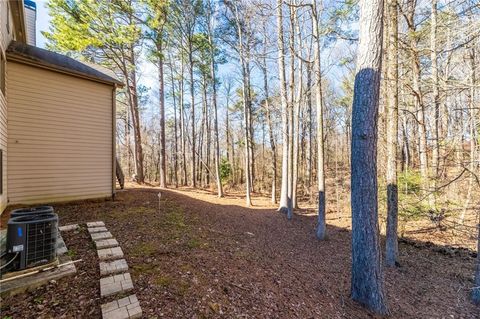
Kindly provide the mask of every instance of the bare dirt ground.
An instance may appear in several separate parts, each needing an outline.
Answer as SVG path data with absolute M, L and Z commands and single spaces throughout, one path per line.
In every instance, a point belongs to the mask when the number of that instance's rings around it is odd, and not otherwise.
M 244 207 L 244 197 L 232 195 L 220 199 L 206 191 L 195 191 L 187 189 L 163 191 L 159 208 L 158 189 L 144 187 L 119 192 L 115 201 L 87 202 L 55 205 L 62 224 L 103 220 L 123 249 L 133 277 L 135 289 L 146 318 L 373 318 L 373 315 L 349 299 L 350 279 L 350 230 L 335 225 L 340 219 L 332 214 L 327 215 L 329 240 L 320 243 L 314 238 L 315 217 L 307 211 L 300 211 L 291 222 L 271 206 L 266 198 L 254 197 L 254 208 Z M 439 247 L 418 242 L 400 243 L 400 267 L 385 271 L 386 290 L 392 318 L 480 318 L 480 309 L 468 301 L 469 288 L 473 285 L 473 267 L 475 252 L 445 254 Z M 77 275 L 25 294 L 2 300 L 2 317 L 10 315 L 14 318 L 41 318 L 60 317 L 95 318 L 99 316 L 100 295 L 98 285 L 98 265 L 93 247 L 84 230 L 65 238 L 67 247 L 75 251 L 74 259 L 82 258 Z M 4 213 L 2 223 L 7 218 Z

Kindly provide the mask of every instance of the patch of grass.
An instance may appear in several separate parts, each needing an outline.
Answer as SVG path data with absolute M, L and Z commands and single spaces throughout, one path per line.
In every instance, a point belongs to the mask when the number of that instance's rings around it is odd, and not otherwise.
M 142 206 L 137 206 L 139 207 L 134 207 L 128 211 L 134 214 L 148 214 L 148 215 L 152 214 L 156 212 L 156 210 L 155 208 Z
M 144 215 L 152 215 L 157 211 L 155 208 L 143 206 L 132 206 L 125 210 L 119 210 L 115 211 L 114 216 L 116 220 L 131 220 L 135 218 L 135 216 Z
M 173 283 L 173 279 L 170 276 L 166 275 L 159 275 L 155 277 L 154 280 L 155 285 L 163 287 L 168 287 Z
M 154 254 L 158 251 L 157 244 L 152 242 L 139 242 L 133 249 L 133 251 L 134 255 L 139 256 L 150 256 Z
M 201 249 L 205 249 L 209 246 L 207 242 L 204 242 L 195 237 L 190 237 L 185 244 L 187 248 L 192 249 L 197 249 L 197 248 Z
M 418 195 L 420 193 L 421 189 L 421 185 L 422 179 L 419 171 L 411 170 L 410 171 L 404 172 L 400 172 L 398 176 L 398 181 L 399 193 L 408 194 L 414 194 Z
M 180 296 L 185 296 L 190 287 L 190 284 L 187 282 L 182 280 L 182 281 L 179 282 L 177 286 L 176 284 L 175 290 L 176 291 L 174 292 Z
M 419 202 L 411 199 L 409 201 L 405 199 L 403 204 L 399 211 L 399 216 L 403 219 L 409 221 L 421 220 L 421 219 L 426 217 L 429 213 L 432 208 L 428 204 L 423 202 Z M 401 198 L 404 196 L 398 196 Z
M 68 249 L 67 254 L 70 258 L 73 258 L 77 255 L 75 250 L 71 249 Z
M 146 263 L 144 264 L 138 265 L 134 265 L 131 267 L 134 274 L 136 276 L 144 274 L 151 274 L 155 272 L 156 265 L 151 263 L 147 264 Z
M 202 246 L 202 244 L 198 239 L 194 238 L 191 238 L 187 241 L 186 246 L 190 249 L 198 248 Z
M 169 206 L 167 211 L 166 209 L 164 224 L 172 230 L 178 230 L 176 231 L 185 230 L 188 228 L 186 223 L 185 222 L 185 217 L 182 209 L 178 207 L 174 206 Z
M 191 272 L 195 269 L 189 264 L 183 264 L 180 266 L 180 270 L 183 272 Z

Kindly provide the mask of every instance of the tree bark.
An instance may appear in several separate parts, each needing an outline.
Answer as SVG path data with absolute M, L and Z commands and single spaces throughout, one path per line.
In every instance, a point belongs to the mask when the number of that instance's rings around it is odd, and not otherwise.
M 480 252 L 480 240 L 480 223 L 478 223 L 477 227 L 478 229 L 477 246 L 477 256 L 475 264 L 475 274 L 474 287 L 472 291 L 472 300 L 475 304 L 479 304 L 480 306 Z
M 312 189 L 313 181 L 313 167 L 312 158 L 313 154 L 312 150 L 313 146 L 313 126 L 312 103 L 312 87 L 311 83 L 312 73 L 312 67 L 310 63 L 307 66 L 307 97 L 308 119 L 308 146 L 307 171 L 308 175 L 307 182 L 307 187 L 309 194 L 310 201 L 314 200 L 313 199 L 313 193 Z
M 179 110 L 180 116 L 180 133 L 181 139 L 182 161 L 181 163 L 182 167 L 182 186 L 187 186 L 187 170 L 186 147 L 186 139 L 185 132 L 186 134 L 185 120 L 185 116 L 184 107 L 185 101 L 184 94 L 185 90 L 184 85 L 184 60 L 182 55 L 181 60 L 181 72 L 179 81 L 180 91 L 180 112 Z
M 242 71 L 242 79 L 243 77 L 242 86 L 243 103 L 244 119 L 244 131 L 245 153 L 245 170 L 246 192 L 246 205 L 251 207 L 251 197 L 250 195 L 252 187 L 251 160 L 251 151 L 250 147 L 251 137 L 250 138 L 251 130 L 250 120 L 251 112 L 250 89 L 250 83 L 249 78 L 250 74 L 248 58 L 246 55 L 249 54 L 245 48 L 243 40 L 244 32 L 242 29 L 240 18 L 238 10 L 238 5 L 235 3 L 231 3 L 231 9 L 235 17 L 238 40 L 238 50 Z
M 174 153 L 173 157 L 174 161 L 174 173 L 173 171 L 174 177 L 175 186 L 177 189 L 179 184 L 178 179 L 178 131 L 177 108 L 177 95 L 174 76 L 173 65 L 171 55 L 170 58 L 170 73 L 171 77 L 172 95 L 174 111 Z
M 213 37 L 211 28 L 209 25 L 209 33 L 210 55 L 210 63 L 212 87 L 212 100 L 214 111 L 214 131 L 215 155 L 214 153 L 215 161 L 215 168 L 217 187 L 217 193 L 218 197 L 223 197 L 223 190 L 221 178 L 220 173 L 220 152 L 219 141 L 218 118 L 217 95 L 216 83 L 215 60 L 215 49 L 213 41 Z M 227 147 L 228 149 L 228 142 Z
M 159 155 L 159 184 L 160 188 L 166 188 L 167 184 L 166 179 L 166 150 L 165 127 L 165 105 L 164 82 L 164 70 L 163 49 L 161 43 L 157 43 L 158 65 L 159 87 L 159 110 L 160 132 L 160 136 L 159 140 L 160 144 Z
M 250 138 L 249 119 L 249 115 L 250 109 L 249 111 L 248 90 L 249 90 L 247 77 L 247 73 L 245 69 L 246 67 L 242 60 L 243 78 L 243 89 L 244 123 L 245 145 L 245 169 L 246 191 L 246 202 L 247 206 L 251 206 L 251 199 L 250 195 L 251 189 L 251 180 L 252 176 L 250 170 L 251 170 L 250 161 Z
M 416 0 L 409 0 L 409 11 L 407 17 L 407 22 L 410 39 L 412 78 L 412 88 L 414 96 L 415 112 L 418 112 L 417 118 L 418 130 L 418 152 L 420 164 L 421 186 L 421 191 L 423 196 L 427 195 L 428 187 L 428 168 L 427 145 L 426 127 L 425 118 L 425 110 L 423 98 L 423 94 L 420 87 L 421 75 L 420 62 L 418 54 L 419 54 L 417 47 L 417 41 L 415 38 L 416 30 L 414 18 L 415 16 Z
M 283 0 L 277 0 L 277 29 L 278 63 L 280 86 L 280 94 L 282 114 L 282 161 L 281 184 L 281 192 L 279 208 L 279 212 L 286 213 L 288 210 L 288 144 L 289 140 L 288 121 L 288 114 L 287 91 L 286 86 L 285 63 L 285 47 L 284 42 L 283 19 L 283 10 L 282 8 Z
M 433 134 L 432 143 L 433 141 L 432 150 L 432 172 L 431 176 L 432 180 L 432 189 L 429 196 L 430 206 L 434 208 L 436 207 L 436 197 L 437 181 L 439 176 L 440 153 L 439 146 L 440 108 L 439 82 L 437 52 L 437 0 L 432 0 L 431 7 L 431 66 L 432 88 L 434 108 Z
M 299 148 L 300 126 L 300 109 L 302 101 L 303 91 L 303 59 L 299 59 L 297 70 L 298 74 L 297 78 L 296 99 L 292 105 L 294 109 L 292 121 L 294 129 L 293 140 L 293 161 L 292 184 L 292 208 L 294 209 L 298 208 L 298 202 L 297 191 L 299 172 Z M 297 50 L 302 54 L 303 50 L 302 34 L 300 28 L 297 9 L 293 10 L 293 21 L 298 40 Z M 297 2 L 292 1 L 296 6 Z M 292 47 L 294 47 L 294 43 L 292 43 Z
M 192 126 L 191 127 L 191 182 L 191 186 L 195 188 L 196 186 L 196 151 L 195 147 L 196 143 L 195 128 L 195 96 L 194 73 L 193 48 L 192 39 L 189 39 L 189 53 L 188 51 L 189 62 L 190 70 L 189 68 L 190 80 L 190 102 L 191 100 L 190 113 Z
M 476 152 L 477 142 L 475 136 L 480 140 L 480 135 L 476 134 L 476 130 L 478 117 L 476 114 L 475 102 L 476 94 L 475 86 L 476 82 L 476 74 L 475 70 L 476 62 L 476 52 L 474 47 L 475 43 L 470 50 L 469 54 L 470 77 L 469 104 L 469 113 L 470 121 L 469 125 L 470 145 L 470 149 L 469 166 L 470 174 L 468 184 L 467 197 L 461 214 L 459 220 L 459 224 L 463 225 L 466 213 L 469 208 L 472 198 L 472 196 L 475 180 L 474 172 L 478 171 L 476 168 L 476 161 L 480 164 L 480 159 L 476 159 Z M 461 146 L 463 149 L 463 142 Z
M 287 200 L 287 218 L 290 220 L 293 216 L 293 200 L 294 168 L 294 140 L 295 130 L 294 123 L 295 125 L 294 115 L 295 93 L 295 61 L 296 59 L 294 49 L 295 51 L 295 37 L 294 22 L 295 10 L 293 6 L 289 6 L 290 20 L 290 33 L 289 37 L 290 57 L 290 74 L 289 83 L 290 91 L 289 89 L 290 96 L 288 104 L 288 175 Z M 290 4 L 294 4 L 292 0 L 290 0 Z
M 135 167 L 136 181 L 139 183 L 144 183 L 144 178 L 143 155 L 142 142 L 140 124 L 140 119 L 138 107 L 138 95 L 136 79 L 135 62 L 135 54 L 132 46 L 130 49 L 130 58 L 131 68 L 133 68 L 133 71 L 128 72 L 126 76 L 128 89 L 127 89 L 129 97 L 130 103 L 131 116 L 134 134 L 134 146 L 135 150 L 134 157 Z M 129 69 L 125 65 L 125 70 Z
M 276 202 L 276 192 L 277 170 L 277 161 L 276 146 L 274 134 L 274 130 L 271 117 L 269 98 L 268 74 L 266 58 L 267 54 L 267 34 L 266 25 L 264 22 L 264 26 L 263 53 L 262 64 L 263 80 L 265 95 L 265 105 L 266 118 L 268 127 L 269 139 L 272 155 L 272 166 L 271 164 L 272 173 L 271 201 L 274 205 Z
M 398 221 L 398 194 L 397 171 L 397 154 L 398 132 L 398 13 L 397 0 L 388 0 L 387 9 L 389 27 L 388 38 L 388 54 L 387 79 L 387 139 L 386 143 L 387 151 L 387 167 L 386 171 L 387 193 L 387 218 L 386 241 L 386 266 L 395 266 L 398 258 L 398 235 L 397 231 Z
M 323 123 L 323 98 L 322 85 L 321 62 L 321 44 L 320 39 L 318 11 L 314 0 L 312 10 L 312 15 L 313 19 L 311 23 L 315 24 L 312 26 L 315 40 L 315 77 L 316 97 L 317 119 L 317 161 L 318 199 L 318 215 L 316 235 L 319 240 L 322 240 L 326 238 L 326 207 L 325 184 L 324 142 Z
M 359 40 L 352 112 L 351 181 L 352 237 L 352 266 L 351 295 L 353 299 L 373 311 L 383 315 L 388 313 L 384 292 L 380 250 L 378 215 L 377 188 L 377 139 L 378 129 L 377 125 L 379 98 L 380 76 L 382 60 L 383 12 L 383 0 L 360 0 Z

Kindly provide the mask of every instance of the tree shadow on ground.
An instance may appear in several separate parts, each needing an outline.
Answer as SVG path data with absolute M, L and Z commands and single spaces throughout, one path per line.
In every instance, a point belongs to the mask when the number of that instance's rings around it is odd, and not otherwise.
M 163 190 L 159 209 L 158 196 L 159 189 L 138 188 L 119 192 L 115 201 L 91 201 L 54 205 L 62 224 L 100 220 L 105 221 L 108 228 L 121 244 L 133 274 L 138 296 L 146 314 L 177 318 L 197 316 L 218 317 L 234 317 L 245 316 L 271 318 L 370 318 L 374 316 L 349 299 L 351 251 L 350 247 L 351 235 L 349 230 L 327 224 L 328 240 L 320 242 L 315 237 L 316 216 L 295 215 L 291 221 L 274 209 L 243 207 L 231 198 L 219 199 L 209 193 L 185 192 Z M 473 284 L 473 255 L 450 255 L 437 250 L 435 245 L 424 245 L 420 242 L 400 242 L 400 268 L 385 269 L 385 286 L 392 318 L 439 318 L 448 317 L 477 318 L 479 309 L 469 302 L 469 289 Z

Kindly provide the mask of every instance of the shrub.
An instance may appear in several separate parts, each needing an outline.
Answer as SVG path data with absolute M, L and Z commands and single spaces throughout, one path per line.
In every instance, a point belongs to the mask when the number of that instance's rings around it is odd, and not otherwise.
M 421 176 L 419 172 L 417 171 L 409 170 L 411 171 L 407 171 L 399 173 L 398 178 L 398 185 L 399 193 L 402 194 L 414 194 L 418 195 L 420 193 L 421 189 Z
M 232 172 L 231 167 L 231 165 L 226 158 L 222 158 L 221 160 L 220 167 L 220 177 L 222 181 L 227 181 L 230 177 Z

